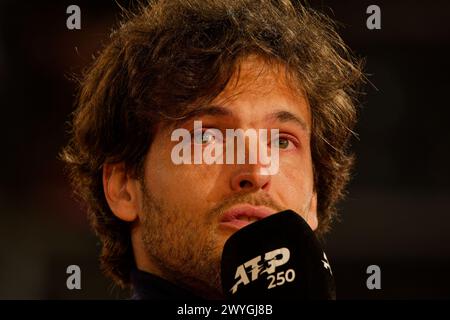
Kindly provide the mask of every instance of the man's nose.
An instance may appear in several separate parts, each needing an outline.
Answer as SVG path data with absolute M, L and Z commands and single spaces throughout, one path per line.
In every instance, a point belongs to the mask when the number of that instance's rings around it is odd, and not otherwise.
M 266 174 L 261 170 L 263 166 L 254 164 L 256 165 L 237 165 L 237 170 L 233 174 L 231 178 L 231 189 L 236 192 L 243 191 L 255 191 L 261 189 L 267 191 L 270 185 L 271 176 Z
M 271 175 L 267 174 L 267 165 L 261 163 L 260 155 L 258 153 L 258 148 L 251 144 L 248 137 L 244 137 L 245 141 L 244 147 L 245 153 L 245 163 L 236 163 L 231 178 L 231 189 L 236 192 L 245 191 L 249 192 L 261 189 L 267 191 L 270 185 Z M 267 144 L 266 138 L 259 137 L 258 144 L 261 145 L 262 143 Z M 243 150 L 236 146 L 235 152 L 237 153 Z

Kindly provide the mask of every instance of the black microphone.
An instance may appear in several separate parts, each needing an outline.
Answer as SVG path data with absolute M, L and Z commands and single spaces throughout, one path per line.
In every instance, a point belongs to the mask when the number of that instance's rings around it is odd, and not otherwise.
M 237 231 L 226 241 L 222 255 L 221 275 L 223 292 L 229 300 L 251 299 L 327 300 L 335 300 L 335 283 L 329 261 L 313 231 L 301 216 L 291 210 L 286 210 L 257 221 Z

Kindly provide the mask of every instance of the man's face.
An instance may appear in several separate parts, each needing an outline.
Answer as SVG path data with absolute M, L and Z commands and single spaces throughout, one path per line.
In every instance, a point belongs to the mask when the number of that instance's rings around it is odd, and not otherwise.
M 157 132 L 146 157 L 142 203 L 143 211 L 139 214 L 138 233 L 142 241 L 134 241 L 133 247 L 141 245 L 141 249 L 135 251 L 138 266 L 163 277 L 209 296 L 220 295 L 220 258 L 225 241 L 242 226 L 250 222 L 226 223 L 222 221 L 232 208 L 243 211 L 254 209 L 265 214 L 277 212 L 289 208 L 300 214 L 314 230 L 317 226 L 316 201 L 313 185 L 313 170 L 310 146 L 311 115 L 306 99 L 287 87 L 283 67 L 268 67 L 261 58 L 249 57 L 241 65 L 240 73 L 232 78 L 225 90 L 210 104 L 214 108 L 208 108 L 174 128 L 163 128 Z M 174 164 L 170 154 L 177 141 L 170 141 L 173 129 L 184 128 L 192 132 L 194 120 L 201 121 L 203 129 L 216 128 L 224 132 L 228 129 L 279 129 L 279 169 L 275 175 L 262 175 L 261 163 L 247 164 Z M 208 143 L 207 137 L 203 142 L 200 135 L 200 142 L 195 140 L 191 143 L 201 143 L 203 149 Z M 236 220 L 249 220 L 243 214 Z

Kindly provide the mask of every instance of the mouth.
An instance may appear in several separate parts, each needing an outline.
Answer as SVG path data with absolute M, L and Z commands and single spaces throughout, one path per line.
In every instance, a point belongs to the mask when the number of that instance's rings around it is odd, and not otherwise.
M 275 213 L 276 211 L 267 207 L 247 205 L 247 204 L 235 205 L 224 213 L 220 222 L 220 227 L 230 228 L 236 230 L 238 230 L 256 221 L 258 221 Z

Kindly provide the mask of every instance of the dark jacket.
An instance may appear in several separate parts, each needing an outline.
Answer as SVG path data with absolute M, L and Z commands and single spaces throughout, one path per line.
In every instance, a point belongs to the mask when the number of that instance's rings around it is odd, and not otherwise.
M 204 300 L 189 291 L 185 290 L 166 280 L 155 275 L 136 269 L 131 272 L 131 280 L 133 291 L 131 299 L 136 300 L 200 300 Z

